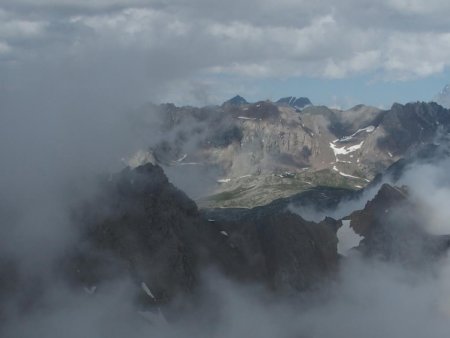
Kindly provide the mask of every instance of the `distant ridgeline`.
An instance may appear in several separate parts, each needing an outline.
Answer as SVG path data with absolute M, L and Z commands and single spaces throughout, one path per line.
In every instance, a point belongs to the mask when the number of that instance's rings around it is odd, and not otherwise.
M 150 110 L 157 115 L 163 137 L 159 142 L 131 157 L 129 163 L 135 166 L 148 162 L 157 163 L 167 168 L 169 177 L 177 183 L 177 177 L 183 177 L 188 169 L 204 180 L 202 184 L 212 188 L 205 194 L 192 195 L 201 206 L 232 207 L 249 207 L 266 204 L 275 199 L 289 196 L 319 186 L 325 186 L 357 190 L 363 188 L 375 177 L 396 162 L 435 142 L 447 134 L 450 128 L 450 112 L 438 104 L 419 102 L 404 104 L 395 104 L 388 110 L 362 105 L 358 105 L 348 110 L 341 110 L 320 106 L 314 106 L 306 97 L 287 97 L 274 102 L 268 100 L 250 103 L 244 98 L 238 95 L 218 106 L 196 107 L 178 107 L 172 104 L 154 105 Z M 181 179 L 179 185 L 190 193 L 189 189 Z

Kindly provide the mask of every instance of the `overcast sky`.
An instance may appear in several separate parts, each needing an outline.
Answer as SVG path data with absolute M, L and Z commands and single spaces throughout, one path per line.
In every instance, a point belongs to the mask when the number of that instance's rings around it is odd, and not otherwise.
M 450 79 L 450 2 L 439 0 L 240 0 L 219 1 L 206 0 L 0 0 L 0 100 L 19 95 L 47 95 L 55 91 L 62 95 L 76 92 L 79 99 L 88 100 L 90 96 L 124 106 L 138 105 L 146 101 L 170 101 L 180 104 L 214 104 L 238 93 L 251 100 L 264 99 L 290 95 L 307 96 L 315 103 L 346 107 L 359 103 L 388 107 L 393 101 L 430 100 Z

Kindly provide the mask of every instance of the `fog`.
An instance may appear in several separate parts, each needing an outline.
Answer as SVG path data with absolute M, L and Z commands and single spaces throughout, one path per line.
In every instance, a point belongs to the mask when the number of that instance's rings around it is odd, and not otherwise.
M 214 99 L 210 93 L 210 83 L 196 82 L 191 69 L 201 72 L 240 67 L 234 62 L 237 53 L 247 72 L 259 67 L 261 44 L 253 45 L 250 59 L 244 55 L 245 39 L 226 54 L 217 37 L 204 36 L 194 49 L 183 33 L 183 20 L 175 23 L 163 46 L 144 44 L 150 32 L 154 41 L 161 37 L 155 28 L 168 18 L 164 15 L 151 23 L 151 29 L 123 32 L 119 21 L 108 21 L 108 17 L 96 16 L 103 28 L 95 30 L 95 20 L 79 26 L 75 22 L 65 23 L 66 16 L 61 20 L 46 22 L 44 40 L 32 38 L 33 28 L 14 19 L 8 33 L 0 36 L 0 335 L 10 338 L 44 337 L 48 338 L 73 337 L 137 338 L 144 337 L 209 337 L 226 338 L 249 337 L 306 337 L 311 338 L 340 337 L 447 337 L 450 330 L 450 262 L 447 257 L 432 262 L 427 269 L 405 267 L 400 264 L 359 257 L 357 253 L 341 260 L 339 273 L 332 282 L 316 292 L 284 295 L 272 292 L 260 285 L 236 283 L 215 272 L 205 270 L 197 300 L 175 319 L 166 314 L 170 311 L 163 307 L 142 310 L 134 301 L 136 285 L 126 276 L 106 282 L 93 294 L 68 285 L 59 275 L 59 260 L 80 238 L 79 226 L 71 215 L 79 202 L 96 194 L 98 177 L 117 172 L 126 166 L 123 160 L 159 141 L 174 136 L 162 133 L 151 110 L 138 110 L 149 100 L 168 96 L 208 103 Z M 412 165 L 397 183 L 408 185 L 413 200 L 422 206 L 416 217 L 426 215 L 422 228 L 436 234 L 450 234 L 450 161 L 444 159 L 433 163 Z M 171 181 L 195 198 L 207 192 L 217 173 L 191 166 L 182 172 L 166 168 Z M 328 215 L 339 219 L 362 207 L 377 193 L 378 185 L 365 191 L 360 199 L 342 202 L 335 210 L 318 213 L 311 209 L 295 210 L 306 219 L 318 220 Z M 222 37 L 224 29 L 233 42 L 241 26 L 228 31 L 224 25 L 213 24 L 217 34 Z M 271 38 L 287 47 L 294 34 L 280 40 L 278 34 L 286 35 L 282 30 Z M 192 30 L 193 35 L 210 27 L 209 22 Z M 185 146 L 188 150 L 196 147 L 197 138 L 193 137 Z M 295 69 L 307 69 L 308 62 L 294 62 Z M 313 74 L 323 74 L 324 63 L 318 63 Z M 256 35 L 258 42 L 265 33 L 254 34 L 249 29 L 246 40 Z M 407 66 L 398 67 L 401 73 L 421 68 Z M 211 56 L 206 53 L 212 39 L 216 45 Z M 263 43 L 266 53 L 273 54 L 272 44 Z M 339 75 L 354 71 L 342 66 Z M 262 62 L 265 71 L 273 62 Z M 441 46 L 448 46 L 447 40 L 440 39 Z M 65 32 L 71 36 L 70 43 L 65 40 Z M 21 55 L 9 55 L 8 48 Z M 142 15 L 136 9 L 130 16 Z M 79 20 L 89 21 L 89 14 Z M 1 39 L 8 39 L 8 44 L 3 44 Z M 185 93 L 176 92 L 181 86 Z
M 37 276 L 41 282 L 39 301 L 23 313 L 20 297 L 4 298 L 2 306 L 6 309 L 1 322 L 1 332 L 4 337 L 172 337 L 210 337 L 227 338 L 256 336 L 261 337 L 396 337 L 446 337 L 449 331 L 450 301 L 448 297 L 450 281 L 450 263 L 447 258 L 433 263 L 431 269 L 410 269 L 399 264 L 366 259 L 354 254 L 342 261 L 339 274 L 333 282 L 317 292 L 291 296 L 272 293 L 260 285 L 238 284 L 217 273 L 206 271 L 203 277 L 202 291 L 195 307 L 175 320 L 168 320 L 154 309 L 153 314 L 143 313 L 133 302 L 133 283 L 125 278 L 105 285 L 93 295 L 69 287 L 55 277 L 50 267 L 69 244 L 77 240 L 76 225 L 71 222 L 68 211 L 78 199 L 92 195 L 95 191 L 96 174 L 114 172 L 123 167 L 121 158 L 157 139 L 153 136 L 143 137 L 130 126 L 126 113 L 99 105 L 94 109 L 67 106 L 56 98 L 56 105 L 46 106 L 37 100 L 9 105 L 2 116 L 1 148 L 2 152 L 2 231 L 1 242 L 2 252 L 20 264 L 22 276 Z M 413 199 L 421 204 L 429 218 L 423 226 L 434 233 L 445 234 L 450 233 L 447 203 L 450 199 L 450 162 L 444 159 L 433 164 L 418 164 L 410 166 L 398 183 L 408 185 Z M 331 215 L 339 218 L 363 207 L 377 192 L 378 186 L 368 189 L 359 200 L 342 203 Z M 20 295 L 33 291 L 33 286 L 25 283 L 18 286 Z
M 404 184 L 410 187 L 413 198 L 423 207 L 424 211 L 428 216 L 425 226 L 430 233 L 443 235 L 450 233 L 450 210 L 448 207 L 448 203 L 450 196 L 450 161 L 444 157 L 438 164 L 421 164 L 414 167 L 407 171 L 401 179 L 399 183 Z
M 290 298 L 278 297 L 269 294 L 260 287 L 252 285 L 238 285 L 214 274 L 207 275 L 201 306 L 174 322 L 168 322 L 161 318 L 149 322 L 145 313 L 138 313 L 129 300 L 128 283 L 113 284 L 93 296 L 74 293 L 56 285 L 45 294 L 45 301 L 38 310 L 16 318 L 10 311 L 3 333 L 5 337 L 133 337 L 207 337 L 230 338 L 248 336 L 256 336 L 265 338 L 280 337 L 334 337 L 341 338 L 358 336 L 377 337 L 446 337 L 450 328 L 448 320 L 450 313 L 448 294 L 450 271 L 448 261 L 441 262 L 437 273 L 433 275 L 409 271 L 400 266 L 395 266 L 375 261 L 362 261 L 355 256 L 344 264 L 337 280 L 324 294 Z
M 21 276 L 42 283 L 37 287 L 29 282 L 16 285 L 19 294 L 2 296 L 1 334 L 5 337 L 196 337 L 324 337 L 447 337 L 449 330 L 450 302 L 448 298 L 450 281 L 450 263 L 447 258 L 433 263 L 432 269 L 410 269 L 398 264 L 364 259 L 355 254 L 343 260 L 337 278 L 319 292 L 290 296 L 273 294 L 260 285 L 237 284 L 216 273 L 205 272 L 202 291 L 195 308 L 174 320 L 168 320 L 163 316 L 144 314 L 133 302 L 133 283 L 125 278 L 105 284 L 93 295 L 71 288 L 55 276 L 54 263 L 78 237 L 77 226 L 70 217 L 71 208 L 81 199 L 91 196 L 96 192 L 96 176 L 116 172 L 124 166 L 122 158 L 157 141 L 162 137 L 169 137 L 147 127 L 153 124 L 151 111 L 146 116 L 145 130 L 137 128 L 135 110 L 125 108 L 117 102 L 90 101 L 81 93 L 60 88 L 56 85 L 38 89 L 34 96 L 25 90 L 2 101 L 0 144 L 2 162 L 0 179 L 1 187 L 1 251 L 4 258 L 14 260 Z M 411 165 L 397 184 L 409 185 L 412 198 L 423 206 L 422 212 L 429 216 L 423 226 L 432 233 L 449 234 L 450 162 L 444 159 L 432 164 Z M 363 207 L 377 192 L 379 185 L 367 190 L 360 199 L 343 203 L 328 214 L 338 219 Z M 198 185 L 195 174 L 178 177 L 180 186 Z M 40 292 L 38 303 L 24 306 L 24 298 L 32 292 Z M 300 215 L 314 219 L 320 216 L 301 210 Z M 85 99 L 78 103 L 79 94 Z M 194 140 L 187 147 L 196 146 Z
M 119 171 L 124 165 L 121 159 L 165 136 L 150 128 L 147 132 L 136 128 L 135 113 L 111 102 L 106 103 L 94 101 L 74 104 L 79 93 L 59 89 L 55 87 L 45 89 L 38 95 L 23 94 L 2 102 L 0 145 L 2 162 L 1 171 L 1 234 L 0 239 L 2 255 L 18 264 L 21 276 L 41 281 L 37 291 L 28 283 L 17 285 L 19 295 L 2 297 L 1 334 L 5 337 L 194 337 L 208 337 L 229 338 L 250 336 L 267 337 L 351 337 L 355 336 L 378 337 L 446 337 L 449 331 L 450 301 L 448 297 L 450 281 L 450 262 L 446 259 L 433 263 L 433 269 L 409 269 L 398 264 L 364 259 L 355 254 L 343 260 L 337 278 L 319 292 L 288 297 L 270 292 L 260 285 L 237 284 L 216 273 L 205 272 L 202 291 L 195 308 L 174 320 L 164 319 L 164 315 L 150 315 L 140 312 L 133 301 L 133 283 L 125 278 L 105 285 L 93 295 L 70 287 L 54 276 L 54 263 L 78 237 L 77 226 L 70 217 L 70 210 L 76 202 L 95 193 L 96 176 Z M 450 234 L 448 203 L 450 199 L 450 162 L 444 159 L 432 164 L 417 164 L 410 166 L 398 183 L 408 185 L 413 199 L 423 205 L 423 211 L 429 216 L 423 226 L 432 233 Z M 379 185 L 367 190 L 360 199 L 341 204 L 328 215 L 339 218 L 363 207 L 377 192 Z M 40 292 L 39 301 L 23 311 L 23 297 L 32 292 Z M 195 176 L 184 176 L 186 184 L 196 185 Z M 299 213 L 306 218 L 319 217 L 303 210 Z M 150 111 L 147 123 L 146 128 L 153 123 Z
M 95 175 L 124 167 L 119 158 L 149 140 L 136 138 L 124 114 L 114 107 L 114 103 L 86 102 L 86 97 L 75 103 L 80 93 L 61 90 L 56 83 L 48 88 L 37 88 L 33 96 L 25 89 L 2 101 L 0 129 L 0 151 L 2 162 L 0 171 L 1 199 L 10 216 L 4 222 L 1 242 L 2 249 L 19 251 L 21 255 L 29 251 L 30 256 L 46 255 L 45 251 L 61 248 L 72 236 L 67 217 L 67 211 L 78 195 L 86 194 L 93 188 L 92 181 Z
M 336 219 L 341 219 L 349 215 L 354 211 L 364 209 L 365 204 L 370 200 L 374 198 L 383 183 L 392 183 L 392 178 L 388 176 L 382 178 L 382 180 L 372 185 L 368 185 L 365 189 L 361 190 L 361 194 L 356 196 L 343 197 L 338 203 L 336 207 L 329 209 L 321 209 L 309 204 L 303 205 L 290 204 L 288 208 L 293 212 L 300 215 L 306 220 L 315 222 L 319 222 L 323 220 L 327 217 L 330 217 Z

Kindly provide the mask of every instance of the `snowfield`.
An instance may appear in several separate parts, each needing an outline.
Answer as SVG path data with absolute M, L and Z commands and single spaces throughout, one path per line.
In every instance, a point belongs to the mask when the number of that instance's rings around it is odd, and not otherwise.
M 333 151 L 337 161 L 338 161 L 337 156 L 340 155 L 346 155 L 351 153 L 361 148 L 364 142 L 363 140 L 362 142 L 356 145 L 351 146 L 347 147 L 345 146 L 341 147 L 337 147 L 333 142 L 330 143 L 330 147 Z

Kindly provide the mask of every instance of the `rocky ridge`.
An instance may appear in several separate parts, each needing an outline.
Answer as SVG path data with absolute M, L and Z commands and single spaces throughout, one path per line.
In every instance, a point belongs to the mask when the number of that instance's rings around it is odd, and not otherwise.
M 101 286 L 103 281 L 127 275 L 136 283 L 140 296 L 149 301 L 159 304 L 167 303 L 177 295 L 194 293 L 201 280 L 201 272 L 211 266 L 230 278 L 242 281 L 260 283 L 276 290 L 290 289 L 302 291 L 312 288 L 336 268 L 338 260 L 335 232 L 340 223 L 329 219 L 319 223 L 305 221 L 302 217 L 281 207 L 262 207 L 249 213 L 234 212 L 235 217 L 224 217 L 214 213 L 208 214 L 200 213 L 194 202 L 168 182 L 160 166 L 148 164 L 132 169 L 126 169 L 107 182 L 102 196 L 86 205 L 79 222 L 86 225 L 83 238 L 64 266 L 72 282 L 90 290 Z M 152 291 L 149 300 L 147 289 Z M 143 284 L 146 290 L 139 290 Z
M 79 221 L 86 225 L 83 239 L 65 261 L 65 272 L 72 284 L 92 293 L 110 279 L 128 277 L 136 284 L 136 299 L 141 306 L 165 306 L 181 295 L 195 295 L 202 282 L 202 273 L 212 267 L 228 278 L 246 283 L 258 283 L 275 292 L 302 292 L 319 288 L 335 276 L 341 259 L 346 259 L 338 252 L 339 232 L 347 221 L 351 230 L 361 237 L 349 252 L 358 252 L 367 257 L 375 257 L 409 264 L 413 266 L 428 264 L 444 256 L 450 245 L 450 237 L 428 235 L 420 225 L 421 216 L 416 205 L 409 198 L 407 189 L 384 184 L 373 199 L 362 208 L 338 221 L 328 217 L 319 222 L 307 221 L 288 207 L 292 204 L 305 205 L 315 201 L 325 209 L 335 207 L 344 199 L 359 198 L 352 191 L 321 188 L 302 193 L 294 198 L 277 200 L 268 205 L 249 209 L 214 209 L 199 211 L 195 203 L 169 182 L 159 166 L 148 164 L 132 170 L 127 168 L 106 183 L 104 196 L 87 205 Z
M 395 104 L 388 110 L 359 105 L 345 111 L 336 110 L 321 106 L 307 106 L 300 110 L 291 106 L 292 98 L 276 102 L 264 101 L 249 104 L 239 99 L 239 104 L 226 103 L 219 107 L 192 108 L 170 105 L 154 106 L 149 110 L 159 116 L 162 130 L 169 136 L 139 154 L 140 158 L 152 158 L 158 163 L 181 175 L 187 168 L 212 173 L 209 184 L 213 187 L 206 196 L 194 196 L 202 207 L 228 207 L 264 205 L 275 199 L 289 196 L 312 187 L 324 185 L 354 189 L 362 189 L 378 174 L 400 159 L 407 157 L 425 144 L 433 144 L 440 134 L 445 134 L 450 129 L 450 112 L 435 103 L 410 103 L 405 105 Z M 129 163 L 138 162 L 134 156 Z

